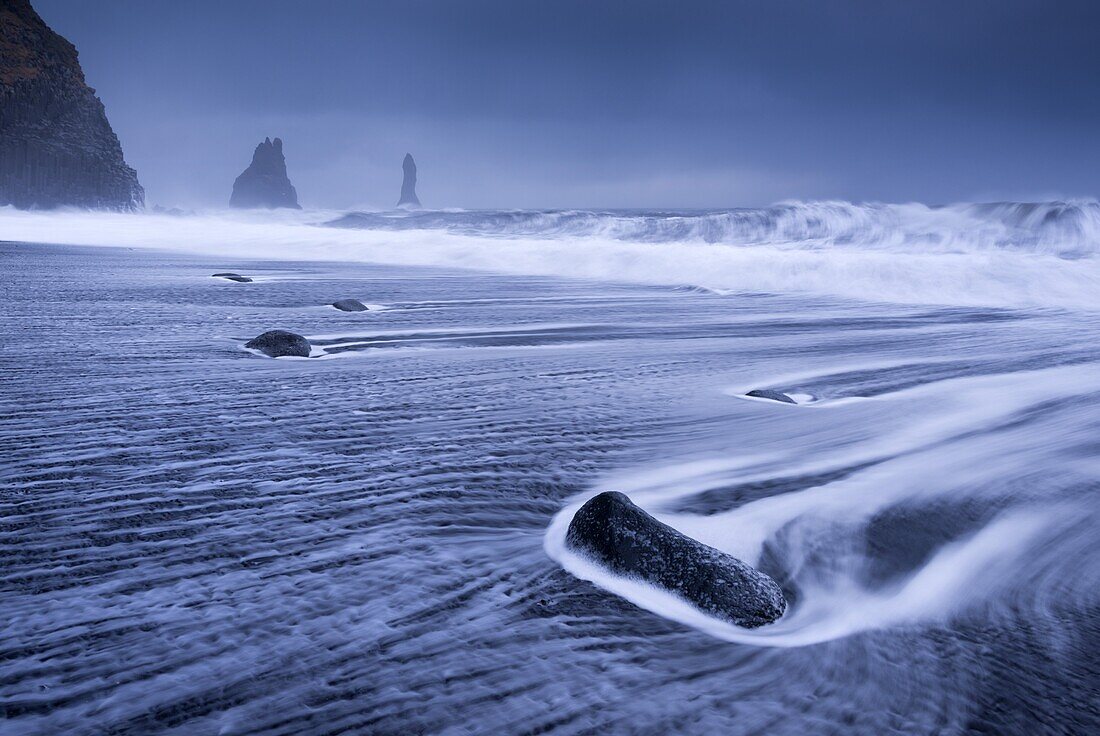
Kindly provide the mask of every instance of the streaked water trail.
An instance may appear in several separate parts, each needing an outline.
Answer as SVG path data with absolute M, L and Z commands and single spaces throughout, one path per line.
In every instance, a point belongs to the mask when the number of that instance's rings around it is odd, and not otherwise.
M 870 629 L 947 618 L 1013 579 L 1024 566 L 1017 558 L 1029 552 L 1040 533 L 1071 520 L 1061 502 L 1043 505 L 1025 497 L 1020 505 L 981 493 L 982 481 L 995 485 L 999 479 L 1024 473 L 1037 460 L 1037 451 L 1005 458 L 1002 445 L 973 438 L 1063 396 L 1067 385 L 1100 396 L 1100 377 L 1094 364 L 1014 374 L 940 381 L 871 400 L 908 403 L 910 421 L 897 431 L 878 435 L 842 453 L 831 453 L 825 463 L 775 455 L 724 462 L 719 459 L 651 468 L 604 480 L 600 485 L 628 491 L 638 503 L 660 509 L 681 507 L 714 490 L 742 482 L 765 483 L 772 480 L 768 473 L 752 472 L 752 464 L 770 469 L 783 465 L 788 473 L 809 479 L 804 488 L 761 498 L 718 513 L 657 513 L 662 520 L 703 542 L 758 565 L 768 544 L 783 534 L 798 541 L 779 550 L 791 573 L 786 582 L 797 589 L 798 605 L 778 624 L 750 631 L 715 621 L 669 595 L 633 581 L 611 577 L 564 547 L 565 529 L 580 503 L 572 504 L 557 515 L 547 534 L 546 550 L 575 575 L 594 582 L 656 612 L 731 641 L 774 646 L 802 646 Z M 889 585 L 866 585 L 865 569 L 872 560 L 841 549 L 845 564 L 824 570 L 806 558 L 819 538 L 828 540 L 844 525 L 848 536 L 863 534 L 871 520 L 894 507 L 933 502 L 941 495 L 955 504 L 973 502 L 1009 507 L 958 540 L 944 533 L 940 551 Z M 791 407 L 770 401 L 769 411 L 813 411 L 817 406 Z M 936 407 L 924 420 L 912 420 L 925 406 Z M 845 425 L 853 418 L 833 416 L 832 420 Z

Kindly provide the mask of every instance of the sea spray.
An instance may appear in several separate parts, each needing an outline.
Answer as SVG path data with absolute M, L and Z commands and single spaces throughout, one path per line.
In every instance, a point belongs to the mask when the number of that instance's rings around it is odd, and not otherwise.
M 929 206 L 921 205 L 857 205 L 846 203 L 791 203 L 765 209 L 702 213 L 450 212 L 357 215 L 359 227 L 346 227 L 349 218 L 332 211 L 261 213 L 215 212 L 182 216 L 72 212 L 38 213 L 0 209 L 0 238 L 13 241 L 152 248 L 239 258 L 327 260 L 470 268 L 497 272 L 612 280 L 645 284 L 693 285 L 721 292 L 759 292 L 805 294 L 904 303 L 1100 309 L 1100 204 L 1090 201 L 1070 203 Z

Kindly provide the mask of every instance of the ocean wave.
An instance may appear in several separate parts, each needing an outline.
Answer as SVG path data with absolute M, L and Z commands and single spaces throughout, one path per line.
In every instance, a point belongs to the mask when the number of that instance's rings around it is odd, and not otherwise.
M 992 249 L 1007 249 L 1073 258 L 1100 253 L 1100 202 L 1091 199 L 1062 202 L 965 204 L 934 206 L 919 204 L 858 204 L 839 201 L 782 203 L 764 208 L 696 212 L 548 210 L 373 212 L 351 212 L 326 224 L 336 227 L 394 231 L 439 230 L 461 235 L 556 238 L 566 237 L 597 238 L 648 243 L 687 242 L 734 245 L 778 245 L 809 249 L 851 245 L 886 250 L 957 252 Z
M 495 272 L 695 288 L 720 296 L 746 292 L 822 296 L 892 303 L 1005 307 L 1050 307 L 1100 311 L 1100 202 L 1083 201 L 1036 204 L 862 205 L 839 202 L 787 203 L 764 209 L 701 213 L 501 212 L 338 213 L 329 211 L 211 212 L 184 216 L 75 212 L 20 212 L 0 207 L 0 240 L 77 245 L 143 247 L 215 256 L 222 265 L 242 259 L 340 261 L 473 269 Z

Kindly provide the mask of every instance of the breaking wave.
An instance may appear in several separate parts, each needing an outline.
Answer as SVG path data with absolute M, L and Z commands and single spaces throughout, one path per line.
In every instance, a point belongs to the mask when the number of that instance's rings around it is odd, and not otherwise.
M 386 230 L 440 230 L 463 235 L 493 235 L 501 237 L 596 238 L 655 243 L 683 242 L 735 245 L 783 245 L 799 248 L 820 248 L 858 244 L 864 247 L 889 250 L 964 252 L 986 249 L 1007 249 L 1073 258 L 1097 254 L 1100 247 L 1100 201 L 1085 200 L 1064 202 L 967 204 L 940 206 L 917 204 L 856 204 L 838 201 L 781 203 L 771 207 L 700 212 L 547 210 L 543 211 L 431 211 L 388 213 L 349 213 L 328 224 L 340 227 Z
M 365 262 L 467 268 L 505 273 L 556 276 L 693 287 L 717 293 L 750 292 L 806 294 L 895 303 L 1100 309 L 1100 202 L 1088 201 L 927 206 L 922 204 L 785 203 L 766 208 L 700 212 L 571 211 L 269 212 L 213 212 L 179 216 L 151 213 L 135 215 L 78 212 L 34 213 L 0 210 L 0 240 L 155 248 L 225 257 Z

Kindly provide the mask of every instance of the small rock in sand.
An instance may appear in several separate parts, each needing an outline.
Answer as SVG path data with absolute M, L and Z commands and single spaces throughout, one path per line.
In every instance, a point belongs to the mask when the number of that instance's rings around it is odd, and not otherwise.
M 242 276 L 238 274 L 229 272 L 214 273 L 211 277 L 216 277 L 242 283 L 248 283 L 253 281 L 251 278 Z
M 257 350 L 271 357 L 291 356 L 304 357 L 309 357 L 311 350 L 311 345 L 307 339 L 298 334 L 282 330 L 271 330 L 260 335 L 247 343 L 244 347 Z
M 796 404 L 798 403 L 789 396 L 783 393 L 777 391 L 766 389 L 761 390 L 753 390 L 748 392 L 745 396 L 768 399 L 785 403 Z
M 355 299 L 342 299 L 333 303 L 330 305 L 339 310 L 347 312 L 355 312 L 368 311 L 368 307 L 361 302 Z

